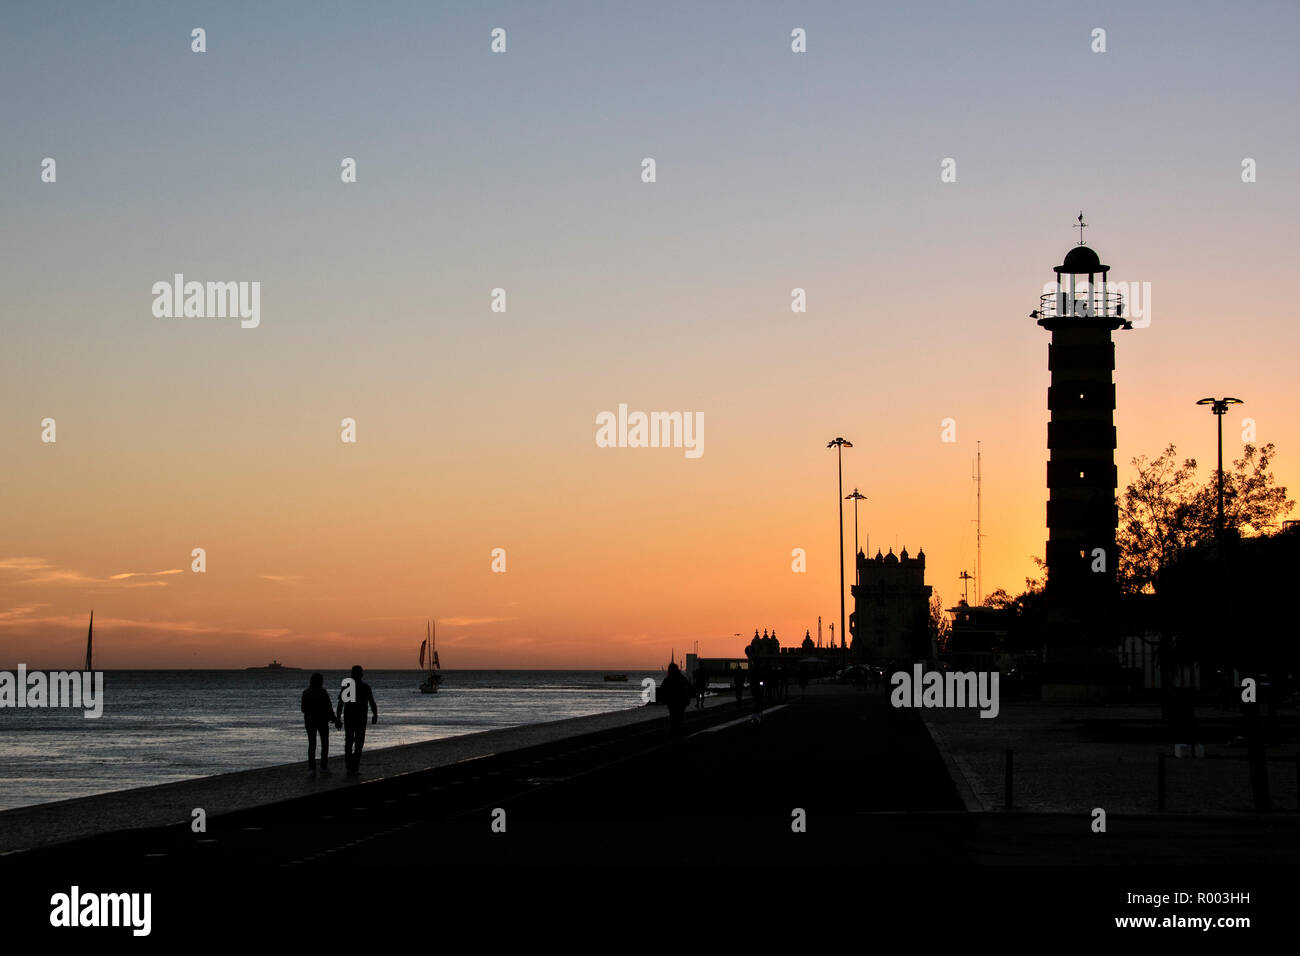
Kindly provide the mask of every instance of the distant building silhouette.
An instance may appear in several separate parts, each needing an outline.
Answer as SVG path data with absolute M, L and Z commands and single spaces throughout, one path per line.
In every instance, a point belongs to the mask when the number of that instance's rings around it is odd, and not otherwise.
M 1046 582 L 1046 636 L 1043 665 L 1043 699 L 1076 699 L 1096 696 L 1120 683 L 1115 626 L 1117 489 L 1113 331 L 1133 328 L 1123 317 L 1124 305 L 1121 295 L 1106 288 L 1109 268 L 1090 247 L 1080 244 L 1072 247 L 1055 271 L 1055 290 L 1042 296 L 1039 309 L 1030 315 L 1052 335 L 1049 351 L 1048 432 Z
M 761 638 L 756 629 L 754 637 L 745 650 L 746 656 L 752 660 L 769 657 L 778 657 L 782 651 L 774 630 L 770 636 L 765 629 Z
M 998 652 L 1007 644 L 1010 611 L 1004 608 L 968 604 L 963 601 L 946 610 L 953 616 L 946 654 L 942 655 L 954 671 L 996 669 Z
M 868 558 L 860 550 L 857 555 L 857 583 L 851 587 L 855 609 L 852 616 L 853 656 L 858 660 L 882 662 L 894 660 L 918 660 L 930 657 L 929 606 L 932 587 L 924 583 L 925 556 L 922 550 L 913 559 L 904 548 L 899 556 L 891 550 L 886 556 L 878 551 L 874 558 Z

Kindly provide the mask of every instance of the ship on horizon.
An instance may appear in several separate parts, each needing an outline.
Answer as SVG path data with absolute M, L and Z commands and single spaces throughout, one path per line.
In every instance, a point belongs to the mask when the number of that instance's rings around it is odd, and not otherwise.
M 270 663 L 265 665 L 249 667 L 245 670 L 252 670 L 301 671 L 302 668 L 286 666 L 279 662 L 277 658 Z

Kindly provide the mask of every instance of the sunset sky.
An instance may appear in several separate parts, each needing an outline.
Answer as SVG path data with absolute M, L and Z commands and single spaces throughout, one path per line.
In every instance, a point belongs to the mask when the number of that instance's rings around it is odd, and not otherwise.
M 1228 393 L 1247 402 L 1225 420 L 1225 452 L 1240 453 L 1242 417 L 1255 419 L 1259 443 L 1276 442 L 1278 482 L 1300 489 L 1295 242 L 1300 209 L 1294 44 L 1300 9 L 1289 3 L 903 5 L 712 3 L 629 4 L 103 4 L 7 5 L 0 15 L 0 256 L 4 293 L 0 359 L 0 666 L 75 667 L 94 608 L 98 667 L 245 667 L 277 659 L 303 667 L 414 667 L 427 617 L 437 619 L 443 667 L 657 668 L 676 650 L 735 656 L 755 628 L 774 628 L 785 644 L 839 618 L 834 436 L 845 436 L 844 493 L 860 487 L 863 547 L 925 549 L 928 580 L 951 606 L 975 560 L 973 458 L 983 443 L 984 590 L 1020 590 L 1045 546 L 1047 334 L 1028 316 L 1086 216 L 1088 241 L 1119 281 L 1151 283 L 1150 327 L 1116 333 L 1120 485 L 1169 442 L 1213 469 L 1214 420 L 1195 400 Z M 155 318 L 151 287 L 178 272 L 195 281 L 260 281 L 261 326 L 244 330 L 237 319 Z M 704 414 L 703 451 L 597 447 L 596 416 L 619 407 Z M 807 30 L 807 54 L 790 52 L 792 28 Z M 807 290 L 808 313 L 791 313 L 792 288 Z M 357 183 L 340 182 L 342 158 L 356 158 Z M 806 548 L 808 573 L 791 572 L 792 548 Z M 488 50 L 496 26 L 507 29 L 507 53 Z M 357 420 L 357 443 L 340 441 L 341 419 Z M 192 28 L 206 29 L 207 53 L 191 53 Z M 943 158 L 956 159 L 957 182 L 939 182 Z M 641 182 L 642 158 L 656 159 L 657 182 Z M 192 548 L 206 549 L 207 572 L 191 572 Z M 492 549 L 506 549 L 507 573 L 492 573 Z M 57 182 L 41 182 L 43 158 L 57 160 Z M 1245 157 L 1257 160 L 1258 182 L 1241 182 Z M 495 287 L 506 289 L 508 312 L 490 311 Z M 1093 28 L 1106 29 L 1106 53 L 1091 52 Z M 57 443 L 41 442 L 44 418 L 56 419 Z M 947 417 L 957 420 L 957 442 L 939 440 Z

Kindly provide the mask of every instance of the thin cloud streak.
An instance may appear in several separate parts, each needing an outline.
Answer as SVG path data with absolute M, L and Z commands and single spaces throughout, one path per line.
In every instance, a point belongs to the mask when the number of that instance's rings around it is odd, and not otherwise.
M 138 577 L 157 577 L 184 573 L 182 569 L 170 569 L 153 572 L 122 572 L 101 578 L 85 574 L 78 570 L 61 567 L 45 558 L 24 556 L 0 560 L 0 571 L 16 572 L 18 577 L 15 583 L 19 585 L 52 585 L 65 584 L 91 586 L 109 586 Z M 148 586 L 166 586 L 166 582 L 150 582 Z M 125 587 L 142 586 L 139 582 L 124 583 Z

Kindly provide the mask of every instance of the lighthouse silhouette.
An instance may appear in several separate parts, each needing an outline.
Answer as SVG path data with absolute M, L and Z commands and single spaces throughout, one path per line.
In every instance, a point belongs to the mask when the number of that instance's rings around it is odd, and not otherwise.
M 1083 240 L 1083 213 L 1077 218 L 1080 240 L 1054 269 L 1056 279 L 1031 316 L 1051 334 L 1049 353 L 1048 423 L 1046 585 L 1046 629 L 1043 666 L 1043 700 L 1079 700 L 1104 696 L 1120 682 L 1115 629 L 1117 486 L 1113 332 L 1133 327 L 1124 317 L 1123 295 L 1108 288 L 1109 268 Z

